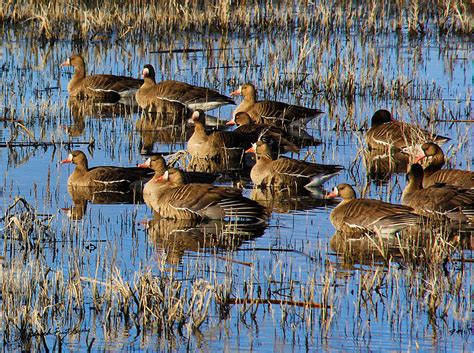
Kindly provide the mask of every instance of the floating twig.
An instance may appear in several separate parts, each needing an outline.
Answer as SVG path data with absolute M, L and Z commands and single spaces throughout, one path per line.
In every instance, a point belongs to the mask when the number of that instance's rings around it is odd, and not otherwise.
M 264 304 L 283 305 L 296 306 L 300 307 L 313 308 L 320 308 L 324 307 L 321 304 L 313 302 L 296 301 L 290 300 L 267 299 L 261 298 L 227 298 L 223 304 L 233 304 L 231 305 L 240 304 Z M 325 307 L 330 309 L 330 306 Z
M 217 260 L 218 259 L 232 263 L 238 264 L 250 267 L 254 266 L 253 265 L 253 263 L 240 261 L 235 260 L 231 259 L 221 256 L 216 256 Z

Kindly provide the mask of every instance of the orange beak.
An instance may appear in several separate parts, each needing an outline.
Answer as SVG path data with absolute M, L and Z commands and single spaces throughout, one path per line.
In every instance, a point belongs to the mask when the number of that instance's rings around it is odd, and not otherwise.
M 234 96 L 241 95 L 241 88 L 239 87 L 238 89 L 230 93 L 230 96 Z
M 252 144 L 252 147 L 251 147 L 244 151 L 247 153 L 256 153 L 256 150 L 254 146 Z
M 69 57 L 68 59 L 67 59 L 59 66 L 62 67 L 67 66 L 71 66 Z
M 72 163 L 72 155 L 70 154 L 69 153 L 68 157 L 60 162 L 62 164 L 68 163 Z
M 422 154 L 418 156 L 417 156 L 414 162 L 415 163 L 417 163 L 421 161 L 425 158 L 427 157 L 423 154 Z
M 145 162 L 137 165 L 137 167 L 142 168 L 149 168 L 150 166 L 150 158 L 148 158 Z
M 334 191 L 332 191 L 326 195 L 325 198 L 328 199 L 332 199 L 338 197 L 338 194 Z
M 227 122 L 226 125 L 231 126 L 236 125 L 236 124 L 234 120 L 231 120 Z

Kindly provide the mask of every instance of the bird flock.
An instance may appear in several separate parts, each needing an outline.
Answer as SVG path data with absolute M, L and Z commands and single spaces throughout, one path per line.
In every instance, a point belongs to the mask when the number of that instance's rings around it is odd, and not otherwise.
M 136 167 L 89 167 L 86 155 L 80 151 L 71 151 L 63 162 L 77 165 L 68 179 L 68 189 L 91 188 L 105 190 L 131 190 L 142 195 L 145 202 L 160 218 L 197 220 L 216 219 L 247 219 L 265 221 L 271 212 L 255 201 L 243 196 L 240 188 L 212 185 L 222 174 L 193 170 L 196 161 L 226 161 L 237 158 L 240 168 L 250 168 L 250 176 L 255 188 L 290 189 L 296 195 L 302 190 L 319 187 L 343 170 L 343 166 L 312 163 L 304 160 L 280 156 L 284 152 L 298 153 L 301 147 L 314 146 L 322 143 L 304 130 L 307 123 L 320 115 L 323 111 L 271 100 L 258 100 L 256 87 L 250 83 L 243 84 L 229 95 L 243 97 L 226 125 L 237 127 L 233 130 L 217 130 L 208 128 L 206 111 L 228 104 L 235 104 L 233 99 L 212 89 L 171 80 L 156 83 L 153 65 L 144 65 L 141 79 L 103 74 L 87 75 L 84 60 L 80 55 L 73 55 L 61 65 L 74 67 L 74 73 L 68 85 L 69 96 L 83 100 L 130 101 L 139 106 L 145 114 L 151 114 L 157 119 L 165 119 L 167 124 L 183 126 L 192 132 L 187 142 L 187 153 L 192 160 L 186 171 L 168 165 L 162 155 L 152 155 Z M 445 159 L 441 145 L 447 142 L 449 138 L 393 118 L 390 112 L 382 109 L 373 114 L 370 129 L 364 134 L 368 151 L 379 156 L 389 156 L 389 164 L 396 155 L 406 162 L 401 169 L 407 172 L 408 180 L 399 204 L 357 197 L 353 187 L 347 183 L 340 184 L 324 197 L 328 199 L 339 197 L 343 199 L 331 212 L 330 219 L 336 230 L 352 234 L 377 234 L 387 237 L 411 227 L 418 227 L 428 221 L 474 224 L 474 172 L 455 169 L 444 169 Z

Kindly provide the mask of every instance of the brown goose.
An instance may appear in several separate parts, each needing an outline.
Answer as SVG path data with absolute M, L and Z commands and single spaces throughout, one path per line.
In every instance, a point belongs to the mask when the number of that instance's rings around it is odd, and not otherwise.
M 442 169 L 445 163 L 444 153 L 438 145 L 430 142 L 431 143 L 426 143 L 421 146 L 422 151 L 415 161 L 417 162 L 427 158 L 429 164 L 424 168 L 423 185 L 424 188 L 439 183 L 443 183 L 466 189 L 474 188 L 474 172 L 465 170 L 455 169 Z
M 251 137 L 251 141 L 256 141 L 264 137 L 271 139 L 277 147 L 284 151 L 299 153 L 299 148 L 291 141 L 295 138 L 283 129 L 272 125 L 264 124 L 254 124 L 247 112 L 238 112 L 232 120 L 226 123 L 226 125 L 239 125 L 234 131 L 238 133 L 245 134 Z
M 252 136 L 232 131 L 213 131 L 209 133 L 206 131 L 205 124 L 205 114 L 199 110 L 192 113 L 192 120 L 195 126 L 193 135 L 190 138 L 187 144 L 187 149 L 191 156 L 198 158 L 214 158 L 223 155 L 223 152 L 229 149 L 233 149 L 242 150 L 250 147 L 252 142 Z
M 442 184 L 435 184 L 427 188 L 423 188 L 423 168 L 418 164 L 413 164 L 410 169 L 409 173 L 407 174 L 408 182 L 402 194 L 402 204 L 414 208 L 417 213 L 432 217 L 439 218 L 447 217 L 450 219 L 463 222 L 467 221 L 474 222 L 474 189 L 462 189 L 454 186 Z
M 168 168 L 165 159 L 160 155 L 154 155 L 146 159 L 144 163 L 138 165 L 139 168 L 149 168 L 155 171 L 153 178 L 157 179 L 162 176 L 167 170 L 171 173 L 178 173 L 179 177 L 179 182 L 184 185 L 184 184 L 197 183 L 202 183 L 211 184 L 221 176 L 217 174 L 208 173 L 204 172 L 189 172 L 181 171 L 175 168 Z M 146 193 L 151 193 L 154 191 L 150 188 L 158 183 L 150 183 L 147 188 L 148 183 L 146 183 L 143 192 Z
M 155 71 L 152 65 L 146 64 L 142 73 L 144 79 L 144 83 L 136 93 L 136 99 L 141 108 L 154 112 L 155 106 L 158 106 L 164 102 L 175 103 L 179 103 L 192 110 L 201 110 L 205 111 L 217 108 L 223 105 L 231 104 L 235 104 L 232 99 L 213 90 L 208 88 L 191 85 L 187 83 L 171 80 L 163 81 L 157 84 L 155 80 Z
M 262 123 L 260 124 L 255 123 L 251 118 L 247 112 L 239 112 L 233 117 L 234 118 L 225 124 L 228 125 L 237 125 L 238 127 L 235 131 L 247 132 L 256 131 L 261 132 L 266 131 L 265 135 L 269 135 L 273 140 L 287 140 L 299 146 L 313 146 L 321 144 L 321 140 L 317 139 L 310 135 L 304 130 L 300 128 L 286 128 L 286 129 L 276 126 Z
M 248 113 L 252 120 L 257 123 L 264 123 L 277 126 L 303 126 L 311 120 L 323 113 L 321 110 L 308 108 L 270 100 L 257 101 L 257 93 L 254 85 L 250 83 L 246 83 L 230 94 L 231 96 L 240 95 L 244 97 L 242 102 L 235 108 L 233 115 L 235 115 L 240 112 L 244 112 Z
M 275 160 L 272 159 L 270 147 L 264 141 L 258 141 L 246 152 L 254 152 L 256 155 L 256 163 L 253 167 L 250 174 L 251 179 L 256 186 L 275 186 L 280 187 L 284 186 L 303 187 L 310 187 L 319 186 L 340 172 L 344 167 L 337 165 L 326 165 L 307 162 L 305 161 L 281 157 Z
M 81 55 L 73 55 L 60 65 L 62 66 L 74 66 L 74 74 L 67 87 L 70 96 L 81 98 L 92 98 L 118 100 L 121 98 L 132 98 L 143 82 L 143 80 L 128 77 L 103 74 L 92 75 L 86 76 L 86 70 L 84 60 Z
M 76 150 L 69 153 L 68 157 L 61 162 L 62 164 L 67 163 L 72 163 L 76 165 L 75 169 L 68 179 L 68 186 L 75 187 L 92 187 L 96 188 L 117 190 L 118 189 L 128 189 L 130 184 L 138 179 L 150 177 L 153 173 L 154 170 L 134 167 L 125 167 L 103 166 L 89 168 L 86 155 L 81 151 Z
M 158 185 L 152 187 L 155 189 L 151 195 L 144 194 L 144 198 L 146 203 L 163 218 L 180 219 L 222 219 L 226 218 L 237 219 L 251 219 L 262 220 L 266 218 L 264 208 L 254 201 L 242 196 L 242 190 L 230 187 L 218 187 L 207 184 L 188 184 L 182 185 L 179 171 L 166 171 L 161 177 L 152 179 L 149 183 L 153 183 Z
M 330 221 L 338 231 L 349 233 L 362 233 L 373 232 L 379 234 L 380 236 L 387 237 L 405 228 L 419 224 L 423 219 L 414 212 L 413 208 L 372 199 L 362 199 L 356 198 L 356 194 L 352 186 L 344 183 L 335 187 L 331 193 L 327 195 L 327 198 L 341 197 L 343 199 L 341 203 L 332 210 L 330 217 Z
M 438 135 L 422 129 L 415 125 L 394 120 L 390 112 L 383 109 L 375 112 L 371 120 L 371 128 L 366 132 L 365 139 L 369 148 L 375 149 L 396 148 L 400 149 L 404 147 L 409 147 L 421 144 L 427 141 L 434 141 L 440 144 L 446 143 L 450 139 L 446 137 Z

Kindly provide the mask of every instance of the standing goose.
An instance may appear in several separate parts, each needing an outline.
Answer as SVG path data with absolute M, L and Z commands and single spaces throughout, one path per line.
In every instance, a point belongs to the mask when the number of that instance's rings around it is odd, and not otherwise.
M 166 171 L 161 177 L 152 179 L 149 183 L 155 183 L 153 194 L 144 194 L 145 202 L 156 212 L 163 218 L 180 219 L 222 219 L 226 218 L 237 219 L 247 219 L 264 220 L 266 217 L 263 207 L 254 201 L 242 196 L 242 190 L 230 187 L 218 187 L 207 184 L 182 184 L 181 176 L 179 171 L 176 170 L 172 171 Z
M 99 74 L 86 76 L 86 69 L 84 59 L 79 55 L 73 55 L 60 65 L 62 66 L 74 66 L 74 74 L 67 87 L 70 97 L 87 98 L 92 98 L 112 100 L 118 100 L 121 98 L 132 98 L 143 82 L 143 80 L 123 76 L 119 76 L 104 74 Z
M 310 187 L 319 186 L 340 172 L 344 167 L 337 165 L 327 165 L 319 164 L 283 157 L 273 160 L 271 154 L 271 150 L 267 143 L 258 140 L 247 152 L 254 152 L 256 155 L 256 163 L 251 170 L 250 175 L 252 182 L 257 186 L 274 186 L 281 187 L 285 186 L 302 187 Z
M 268 100 L 258 101 L 255 86 L 250 83 L 245 83 L 232 93 L 231 96 L 239 95 L 243 95 L 243 100 L 236 108 L 233 113 L 234 117 L 238 112 L 246 112 L 255 123 L 264 123 L 277 126 L 297 126 L 301 127 L 306 125 L 311 120 L 323 113 L 321 110 L 308 108 L 289 104 L 281 102 Z
M 183 184 L 196 183 L 212 183 L 221 176 L 217 174 L 208 173 L 204 172 L 189 172 L 181 171 L 175 168 L 168 168 L 165 159 L 160 155 L 154 155 L 146 159 L 144 163 L 138 165 L 139 168 L 150 168 L 155 172 L 153 178 L 157 179 L 164 175 L 167 170 L 174 173 L 174 172 L 179 173 L 180 182 Z M 157 186 L 157 183 L 146 183 L 143 190 L 143 193 L 147 193 L 149 194 L 153 192 L 153 186 Z
M 417 126 L 399 121 L 393 119 L 391 113 L 388 111 L 383 109 L 375 112 L 372 117 L 371 122 L 371 128 L 366 132 L 365 139 L 369 148 L 374 149 L 396 148 L 400 149 L 404 147 L 409 147 L 421 144 L 427 141 L 434 141 L 440 144 L 447 142 L 449 138 L 439 135 L 430 132 L 422 129 Z
M 205 111 L 217 108 L 223 105 L 231 104 L 235 104 L 232 99 L 213 90 L 208 88 L 191 85 L 187 83 L 170 80 L 163 81 L 157 84 L 155 80 L 155 71 L 152 65 L 146 64 L 143 69 L 142 74 L 144 82 L 136 94 L 136 100 L 141 108 L 146 109 L 150 112 L 154 112 L 159 106 L 165 102 L 178 103 L 182 104 L 187 108 L 193 110 L 201 110 Z
M 223 155 L 227 149 L 233 149 L 242 150 L 250 147 L 252 142 L 252 136 L 232 131 L 213 131 L 208 133 L 205 128 L 205 114 L 199 110 L 192 113 L 192 120 L 195 126 L 193 135 L 190 138 L 187 144 L 187 150 L 192 157 L 199 158 L 215 158 Z
M 364 199 L 356 198 L 356 194 L 352 186 L 344 183 L 335 187 L 331 193 L 327 195 L 327 198 L 341 197 L 343 199 L 341 203 L 332 210 L 330 217 L 330 221 L 338 231 L 349 233 L 362 233 L 373 232 L 385 237 L 392 235 L 397 232 L 411 226 L 415 226 L 421 223 L 422 219 L 419 215 L 415 214 L 413 208 L 372 199 Z
M 69 153 L 68 157 L 61 162 L 62 164 L 67 163 L 72 163 L 76 165 L 75 169 L 68 179 L 68 186 L 75 187 L 89 187 L 118 190 L 119 189 L 128 189 L 131 183 L 139 179 L 150 177 L 154 171 L 148 168 L 128 167 L 101 166 L 89 168 L 87 158 L 85 154 L 81 151 L 77 150 Z
M 429 142 L 421 145 L 422 153 L 417 157 L 416 162 L 418 162 L 426 158 L 428 161 L 428 165 L 424 168 L 423 185 L 424 188 L 428 187 L 437 183 L 442 183 L 468 189 L 474 188 L 474 172 L 465 170 L 455 169 L 442 169 L 445 163 L 444 154 L 442 150 L 437 144 Z
M 410 169 L 409 173 L 407 174 L 408 182 L 402 194 L 402 204 L 414 208 L 417 213 L 436 218 L 444 218 L 445 216 L 452 220 L 463 222 L 467 221 L 474 222 L 474 189 L 462 189 L 454 186 L 442 184 L 435 184 L 427 188 L 423 188 L 423 168 L 418 164 L 413 164 Z

